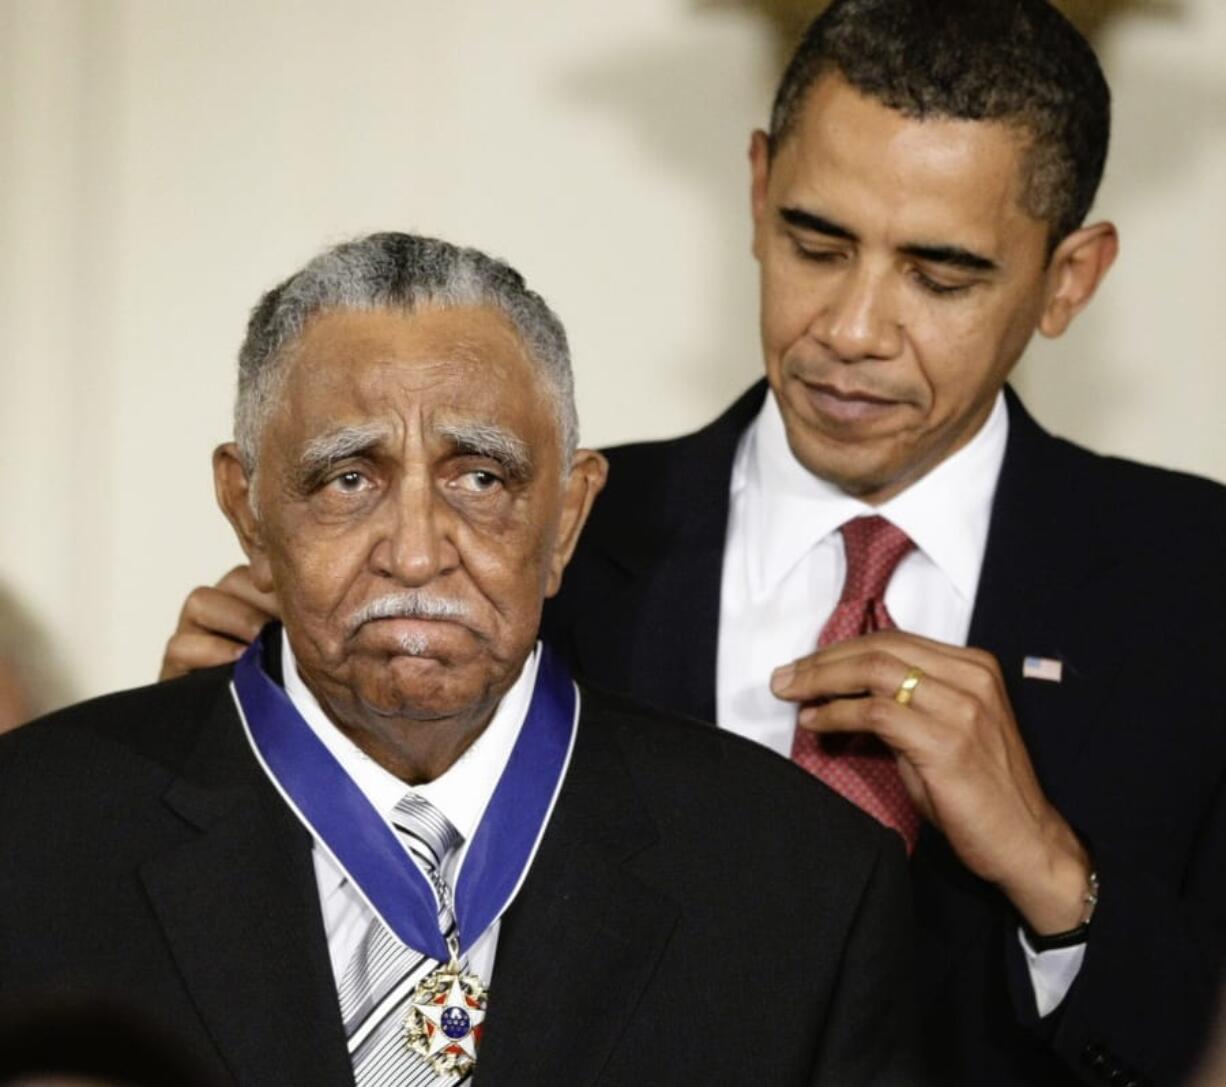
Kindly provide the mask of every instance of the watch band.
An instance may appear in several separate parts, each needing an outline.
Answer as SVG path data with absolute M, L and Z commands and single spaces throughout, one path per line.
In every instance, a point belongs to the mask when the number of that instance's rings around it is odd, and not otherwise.
M 1091 871 L 1088 878 L 1088 886 L 1083 898 L 1083 913 L 1078 925 L 1071 929 L 1058 933 L 1043 935 L 1037 934 L 1027 925 L 1022 923 L 1027 943 L 1036 953 L 1070 947 L 1087 941 L 1091 921 L 1099 901 L 1100 883 L 1097 872 Z

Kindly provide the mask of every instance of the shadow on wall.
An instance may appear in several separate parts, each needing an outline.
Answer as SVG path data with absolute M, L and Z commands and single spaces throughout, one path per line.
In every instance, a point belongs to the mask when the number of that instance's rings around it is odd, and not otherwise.
M 1107 27 L 1099 43 L 1115 88 L 1115 123 L 1107 173 L 1095 217 L 1113 217 L 1122 227 L 1122 255 L 1099 298 L 1060 341 L 1036 341 L 1017 382 L 1030 407 L 1051 429 L 1094 447 L 1226 480 L 1226 452 L 1220 422 L 1222 383 L 1216 361 L 1220 353 L 1215 315 L 1220 306 L 1217 269 L 1226 231 L 1220 185 L 1226 170 L 1226 89 L 1221 50 L 1226 41 L 1226 14 L 1216 0 L 1182 0 L 1178 20 L 1122 19 Z
M 640 149 L 643 160 L 674 175 L 689 193 L 698 195 L 710 257 L 702 284 L 685 284 L 686 291 L 700 290 L 703 302 L 701 330 L 682 358 L 660 359 L 692 402 L 701 401 L 705 413 L 713 416 L 760 374 L 757 323 L 756 269 L 750 257 L 749 169 L 747 155 L 751 130 L 764 124 L 775 77 L 770 46 L 763 29 L 746 34 L 746 18 L 724 14 L 725 27 L 709 19 L 699 33 L 650 38 L 565 72 L 559 90 L 572 100 L 617 122 Z M 666 249 L 668 237 L 657 240 Z
M 1143 344 L 1153 338 L 1152 325 L 1160 313 L 1168 320 L 1186 308 L 1215 303 L 1188 293 L 1190 269 L 1203 263 L 1193 258 L 1203 249 L 1205 266 L 1212 266 L 1224 226 L 1220 215 L 1207 222 L 1162 210 L 1180 197 L 1181 184 L 1191 177 L 1212 176 L 1212 159 L 1226 143 L 1226 80 L 1209 76 L 1196 65 L 1173 63 L 1170 50 L 1128 57 L 1128 78 L 1115 89 L 1112 147 L 1099 205 L 1120 221 L 1124 232 L 1121 260 L 1106 288 L 1110 295 L 1124 278 L 1141 280 L 1129 267 L 1135 261 L 1148 265 L 1146 305 L 1139 310 L 1098 303 L 1088 308 L 1061 343 L 1041 343 L 1033 355 L 1060 367 L 1059 395 L 1052 389 L 1050 404 L 1040 405 L 1037 399 L 1048 395 L 1042 373 L 1032 370 L 1035 406 L 1057 429 L 1081 426 L 1081 439 L 1100 449 L 1110 444 L 1109 437 L 1148 412 L 1154 394 L 1148 380 L 1121 379 L 1120 359 L 1106 344 Z M 1133 249 L 1138 227 L 1147 227 L 1148 208 L 1162 227 L 1160 239 L 1152 236 L 1152 225 L 1144 236 L 1143 249 Z M 1217 353 L 1217 344 L 1204 343 L 1197 353 L 1207 360 Z M 1093 404 L 1093 411 L 1071 416 L 1068 407 Z M 1113 44 L 1110 31 L 1102 43 L 1109 56 Z M 1183 379 L 1195 382 L 1195 374 L 1185 369 Z
M 30 612 L 12 592 L 0 585 L 0 734 L 73 701 L 73 692 L 59 658 L 45 631 Z

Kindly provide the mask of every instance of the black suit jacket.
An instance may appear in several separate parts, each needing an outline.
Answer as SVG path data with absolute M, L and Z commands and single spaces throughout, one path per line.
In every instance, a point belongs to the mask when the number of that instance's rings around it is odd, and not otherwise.
M 1002 897 L 962 869 L 937 833 L 926 827 L 912 866 L 919 916 L 925 1040 L 936 1083 L 977 1085 L 1178 1082 L 1197 1052 L 1216 993 L 1226 908 L 1226 606 L 1226 489 L 1204 480 L 1092 454 L 1043 432 L 1008 390 L 1010 430 L 968 642 L 998 656 L 1027 746 L 1048 796 L 1091 845 L 1103 887 L 1082 971 L 1056 1016 L 1038 1022 L 1012 913 Z M 766 395 L 761 382 L 709 427 L 680 439 L 610 449 L 610 476 L 557 598 L 546 609 L 545 632 L 586 679 L 706 721 L 714 721 L 719 595 L 732 463 L 737 443 Z M 1063 683 L 1022 678 L 1022 660 L 1028 655 L 1062 660 Z
M 899 1084 L 916 1083 L 905 862 L 893 837 L 776 756 L 716 730 L 643 712 L 615 698 L 586 692 L 574 754 L 553 817 L 523 888 L 503 920 L 476 1083 L 482 1085 Z M 67 987 L 111 994 L 175 1032 L 224 1083 L 305 1087 L 352 1083 L 311 859 L 311 841 L 254 762 L 230 699 L 227 669 L 215 669 L 156 687 L 110 696 L 43 719 L 0 741 L 0 996 Z

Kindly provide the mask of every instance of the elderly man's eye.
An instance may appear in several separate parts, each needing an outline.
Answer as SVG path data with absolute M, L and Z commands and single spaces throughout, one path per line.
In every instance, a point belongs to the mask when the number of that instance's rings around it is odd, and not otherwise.
M 460 484 L 467 489 L 476 492 L 487 492 L 493 490 L 501 484 L 502 480 L 496 473 L 488 470 L 479 469 L 464 473 L 460 478 Z
M 332 479 L 332 487 L 344 493 L 354 493 L 360 490 L 365 482 L 365 478 L 359 471 L 348 471 Z

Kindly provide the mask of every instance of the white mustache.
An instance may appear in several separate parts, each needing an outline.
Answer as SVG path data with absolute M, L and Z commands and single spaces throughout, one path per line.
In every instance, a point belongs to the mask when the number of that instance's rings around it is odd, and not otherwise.
M 396 618 L 438 620 L 455 620 L 468 618 L 470 610 L 466 603 L 415 590 L 410 590 L 379 597 L 364 606 L 348 620 L 348 633 L 353 634 L 365 623 L 376 620 Z

